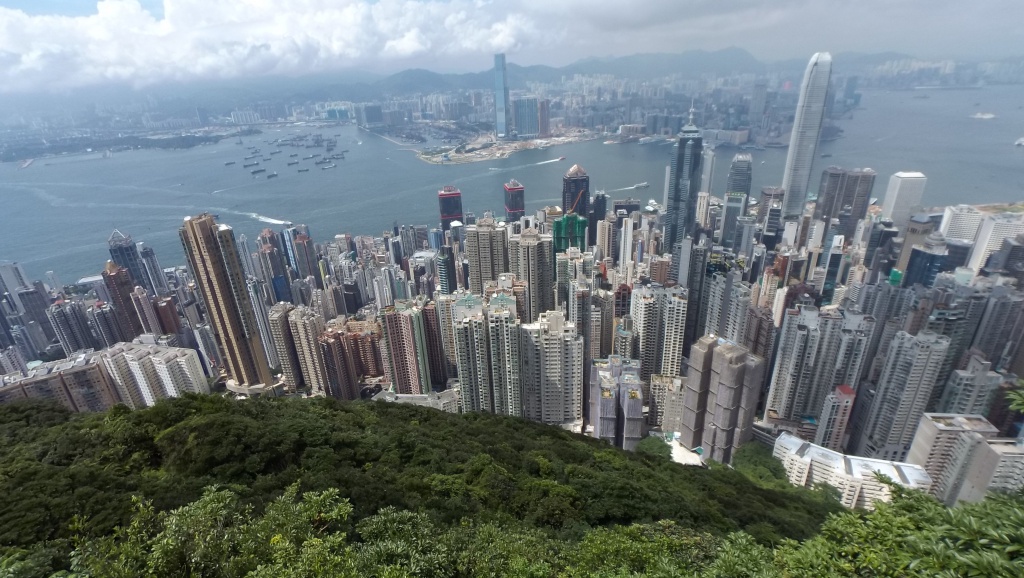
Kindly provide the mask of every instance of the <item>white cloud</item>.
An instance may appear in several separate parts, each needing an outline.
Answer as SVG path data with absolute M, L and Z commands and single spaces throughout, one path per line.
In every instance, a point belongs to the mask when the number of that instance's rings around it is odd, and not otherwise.
M 956 0 L 636 0 L 257 0 L 164 0 L 163 18 L 156 18 L 135 0 L 101 0 L 93 16 L 39 16 L 0 7 L 0 92 L 60 90 L 114 81 L 140 86 L 163 81 L 273 74 L 293 75 L 352 67 L 390 71 L 409 65 L 445 70 L 478 70 L 488 66 L 492 52 L 507 51 L 512 62 L 561 65 L 584 56 L 742 46 L 767 59 L 801 56 L 818 50 L 907 51 L 927 56 L 957 50 L 984 55 L 1017 50 L 1016 23 L 1024 19 L 1024 3 L 1019 0 L 987 0 L 985 12 Z

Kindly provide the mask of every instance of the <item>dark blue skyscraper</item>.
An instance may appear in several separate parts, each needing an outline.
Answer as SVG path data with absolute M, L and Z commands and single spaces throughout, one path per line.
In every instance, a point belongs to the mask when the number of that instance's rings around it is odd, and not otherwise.
M 130 235 L 126 235 L 115 229 L 108 239 L 108 246 L 112 261 L 119 266 L 127 269 L 135 285 L 142 286 L 151 292 L 155 292 L 146 270 L 137 246 L 133 241 Z
M 524 186 L 514 179 L 512 179 L 504 185 L 504 190 L 506 217 L 507 222 L 515 222 L 522 218 L 525 214 Z
M 695 110 L 691 108 L 689 122 L 684 126 L 677 142 L 673 147 L 670 168 L 666 218 L 664 247 L 671 248 L 678 242 L 690 234 L 695 227 L 696 217 L 696 200 L 701 181 L 701 164 L 703 144 L 702 133 L 694 124 L 694 116 Z
M 495 65 L 494 69 L 495 77 L 495 92 L 494 97 L 496 116 L 495 133 L 497 137 L 502 138 L 508 135 L 510 131 L 511 119 L 511 110 L 509 104 L 509 92 L 507 80 L 507 74 L 505 56 L 503 53 L 494 55 Z

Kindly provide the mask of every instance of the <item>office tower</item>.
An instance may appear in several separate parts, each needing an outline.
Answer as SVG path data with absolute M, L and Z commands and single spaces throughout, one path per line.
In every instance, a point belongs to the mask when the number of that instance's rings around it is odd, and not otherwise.
M 102 348 L 110 347 L 121 341 L 125 341 L 121 333 L 121 329 L 117 319 L 115 310 L 108 304 L 97 302 L 87 310 L 86 314 L 88 322 L 97 343 Z
M 830 231 L 831 235 L 843 235 L 848 244 L 854 238 L 858 222 L 865 218 L 870 201 L 875 180 L 877 173 L 871 169 L 857 169 L 849 170 L 834 166 L 826 168 L 823 172 L 813 215 L 815 220 L 831 223 L 833 219 L 842 217 L 840 230 Z
M 1011 213 L 1005 213 L 994 215 L 987 215 L 981 222 L 970 258 L 967 266 L 977 273 L 986 265 L 990 255 L 1001 248 L 1005 239 L 1012 238 L 1024 233 L 1024 215 Z
M 705 456 L 718 462 L 727 464 L 731 462 L 734 451 L 753 438 L 753 424 L 761 386 L 764 380 L 765 361 L 761 358 L 750 354 L 746 348 L 726 340 L 718 339 L 712 355 L 711 370 L 687 378 L 688 388 L 690 379 L 699 380 L 699 388 L 707 391 L 706 412 L 703 421 L 702 447 Z
M 464 217 L 462 204 L 461 191 L 457 188 L 451 185 L 445 185 L 438 193 L 441 223 L 442 230 L 449 231 L 453 221 L 463 222 Z
M 706 143 L 703 148 L 701 164 L 702 170 L 699 191 L 708 193 L 710 195 L 712 191 L 716 156 L 714 147 Z M 671 175 L 671 167 L 669 172 Z
M 915 336 L 902 331 L 897 333 L 889 347 L 884 368 L 874 391 L 874 395 L 857 448 L 857 454 L 866 457 L 901 461 L 905 459 L 918 424 L 934 388 L 950 342 L 949 338 L 924 329 Z
M 180 234 L 190 272 L 206 305 L 206 310 L 216 336 L 220 354 L 226 363 L 230 379 L 237 387 L 249 387 L 261 384 L 268 386 L 273 384 L 251 302 L 243 280 L 243 272 L 231 226 L 216 223 L 212 215 L 205 214 L 186 218 Z
M 509 182 L 504 184 L 504 193 L 506 217 L 506 221 L 510 223 L 519 221 L 525 214 L 525 207 L 524 186 L 512 178 Z
M 902 230 L 911 216 L 920 209 L 927 179 L 923 173 L 917 172 L 897 172 L 890 177 L 882 208 L 882 218 L 891 220 L 896 227 Z
M 417 303 L 407 300 L 399 300 L 392 306 L 385 308 L 380 315 L 384 338 L 384 349 L 382 353 L 387 373 L 390 377 L 396 393 L 405 394 L 421 394 L 431 390 L 422 312 Z
M 550 120 L 550 99 L 540 99 L 538 105 L 538 118 L 539 136 L 543 137 L 547 137 L 551 135 Z
M 809 488 L 824 483 L 836 489 L 840 496 L 840 502 L 844 507 L 868 510 L 873 510 L 878 502 L 890 502 L 892 493 L 888 484 L 893 482 L 907 489 L 915 489 L 927 492 L 931 486 L 932 480 L 923 468 L 915 464 L 875 459 L 869 459 L 848 455 L 806 442 L 784 431 L 775 441 L 773 456 L 781 461 L 791 484 Z M 892 481 L 880 480 L 875 474 L 882 474 Z
M 286 388 L 295 391 L 305 386 L 289 319 L 289 315 L 295 307 L 291 304 L 286 302 L 279 302 L 270 308 L 268 314 L 268 324 L 277 363 L 276 367 L 280 370 L 282 382 Z
M 160 334 L 162 330 L 155 310 L 150 299 L 149 294 L 143 287 L 137 286 L 130 294 L 132 304 L 135 314 L 141 323 L 142 328 L 145 333 Z
M 633 263 L 634 247 L 634 241 L 633 236 L 634 226 L 633 219 L 626 215 L 621 221 L 621 228 L 619 236 L 619 243 L 617 264 L 622 268 L 626 268 Z
M 360 399 L 360 386 L 358 376 L 358 364 L 355 358 L 344 328 L 339 325 L 328 325 L 324 333 L 319 337 L 318 342 L 323 361 L 327 384 L 326 395 L 335 399 L 352 400 Z
M 703 443 L 704 424 L 706 417 L 708 396 L 711 380 L 713 353 L 719 343 L 716 337 L 708 335 L 700 338 L 691 346 L 686 381 L 683 385 L 683 410 L 678 422 L 671 430 L 679 432 L 679 443 L 690 449 L 695 449 Z
M 765 80 L 758 80 L 754 84 L 749 107 L 748 108 L 748 120 L 751 126 L 755 128 L 760 127 L 763 119 L 767 111 L 767 96 L 768 98 L 767 83 Z
M 508 230 L 505 224 L 496 222 L 492 217 L 486 215 L 475 224 L 466 226 L 465 231 L 465 252 L 469 265 L 469 289 L 471 293 L 482 296 L 484 283 L 488 281 L 496 281 L 499 274 L 509 272 L 508 245 Z
M 998 436 L 998 429 L 980 415 L 949 413 L 925 413 L 921 417 L 909 451 L 907 461 L 923 467 L 933 481 L 930 493 L 950 508 L 960 501 L 979 502 L 986 496 L 995 471 L 999 464 L 999 454 L 990 448 L 988 441 Z
M 835 387 L 833 391 L 826 396 L 817 424 L 817 428 L 814 443 L 827 449 L 839 452 L 843 451 L 846 445 L 847 429 L 855 398 L 855 391 L 848 385 L 843 384 Z
M 710 193 L 701 190 L 697 195 L 695 214 L 695 220 L 697 225 L 701 228 L 709 230 L 713 228 L 713 224 L 710 221 Z
M 166 277 L 154 251 L 151 247 L 144 246 L 140 243 L 140 257 L 145 273 L 153 285 L 154 293 L 161 295 L 167 294 L 170 290 Z
M 926 214 L 920 213 L 910 217 L 905 223 L 905 227 L 902 234 L 903 240 L 894 268 L 904 273 L 907 269 L 912 251 L 915 246 L 923 246 L 928 238 L 935 231 L 935 224 L 928 218 Z
M 537 97 L 524 97 L 512 100 L 514 130 L 516 134 L 517 138 L 524 139 L 534 138 L 538 137 L 540 133 L 539 118 L 539 105 Z
M 731 193 L 742 193 L 749 198 L 751 188 L 753 160 L 751 153 L 739 153 L 734 156 L 731 164 L 727 179 L 726 194 Z M 704 190 L 710 193 L 709 189 Z
M 518 235 L 513 235 L 509 242 L 509 270 L 519 280 L 527 283 L 527 316 L 524 321 L 533 321 L 539 318 L 541 313 L 555 309 L 554 280 L 554 257 L 552 235 L 540 233 L 537 229 L 528 228 Z
M 1003 382 L 1003 375 L 991 370 L 992 363 L 977 355 L 971 355 L 965 369 L 958 369 L 952 371 L 946 384 L 939 406 L 939 412 L 957 414 L 984 414 L 988 413 L 995 393 Z
M 108 239 L 108 246 L 112 261 L 119 266 L 127 269 L 135 285 L 140 285 L 147 289 L 152 291 L 153 284 L 147 274 L 137 246 L 132 240 L 131 235 L 126 235 L 115 229 Z
M 608 209 L 608 195 L 603 192 L 597 192 L 591 200 L 588 216 L 588 234 L 587 247 L 591 247 L 595 245 L 599 244 L 597 239 L 598 231 L 598 223 L 605 219 Z
M 32 286 L 28 277 L 20 263 L 15 262 L 13 263 L 0 264 L 0 300 L 5 293 L 10 294 L 18 313 L 24 313 L 25 309 L 17 294 L 18 289 Z
M 133 286 L 129 271 L 125 268 L 117 265 L 112 261 L 108 261 L 101 275 L 114 308 L 115 315 L 120 329 L 120 333 L 128 342 L 144 332 L 139 317 L 136 313 L 132 299 Z
M 278 358 L 274 338 L 270 329 L 269 316 L 269 307 L 267 303 L 265 282 L 250 276 L 246 281 L 246 285 L 254 311 L 254 315 L 260 335 L 263 349 L 268 361 L 268 366 L 273 369 L 280 369 L 280 362 Z M 165 333 L 177 334 L 180 330 L 180 324 L 171 298 L 159 298 L 153 304 Z
M 584 339 L 578 334 L 574 325 L 566 322 L 563 314 L 558 311 L 548 311 L 540 314 L 536 322 L 523 324 L 521 329 L 520 370 L 523 392 L 523 416 L 529 419 L 582 432 L 582 424 Z
M 571 298 L 570 285 L 573 281 L 585 281 L 589 283 L 594 277 L 595 271 L 595 264 L 594 255 L 589 252 L 585 253 L 575 247 L 570 247 L 567 251 L 555 254 L 555 290 L 556 294 L 555 305 L 560 308 L 564 308 Z M 570 316 L 570 321 L 574 320 Z
M 589 215 L 590 190 L 589 192 L 590 179 L 586 172 L 581 166 L 575 164 L 563 175 L 562 206 L 564 214 L 574 213 L 585 217 Z
M 421 306 L 423 321 L 423 326 L 428 366 L 429 379 L 433 388 L 442 389 L 446 387 L 448 378 L 447 365 L 447 360 L 444 353 L 444 338 L 442 334 L 440 315 L 435 301 L 425 301 Z
M 643 408 L 644 400 L 637 361 L 612 355 L 608 359 L 594 360 L 590 366 L 590 394 L 589 423 L 592 428 L 593 437 L 604 440 L 616 447 L 632 452 L 643 436 Z
M 930 288 L 934 283 L 937 274 L 947 269 L 946 265 L 948 253 L 945 239 L 940 231 L 934 231 L 925 239 L 923 244 L 916 244 L 912 245 L 902 282 L 904 286 L 911 287 L 918 284 Z
M 816 418 L 820 415 L 827 396 L 839 385 L 847 385 L 857 391 L 864 364 L 869 363 L 870 341 L 875 329 L 875 317 L 831 307 L 819 310 L 810 306 L 799 306 L 785 311 L 778 346 L 779 354 L 776 360 L 766 404 L 765 418 L 786 421 L 796 421 L 806 417 Z
M 665 200 L 666 215 L 665 220 L 664 246 L 671 248 L 679 241 L 692 234 L 696 223 L 696 202 L 701 183 L 701 164 L 703 149 L 703 140 L 701 131 L 694 124 L 694 116 L 695 110 L 691 108 L 688 123 L 683 128 L 678 140 L 673 146 L 669 174 L 668 196 Z
M 727 249 L 735 249 L 736 231 L 738 219 L 745 214 L 747 195 L 739 192 L 727 192 L 725 200 L 725 208 L 722 225 L 718 238 L 721 245 Z
M 582 251 L 587 249 L 587 231 L 588 221 L 586 217 L 573 213 L 568 213 L 554 220 L 551 227 L 555 253 L 561 253 L 570 248 L 575 248 Z
M 755 245 L 758 241 L 757 226 L 755 217 L 751 216 L 743 216 L 736 219 L 736 228 L 735 235 L 732 247 L 735 254 L 742 257 L 750 258 L 754 257 Z
M 496 117 L 495 128 L 495 134 L 497 138 L 503 138 L 511 134 L 511 110 L 510 106 L 505 54 L 501 53 L 494 56 L 494 64 L 495 86 L 494 97 Z
M 940 230 L 947 239 L 955 239 L 974 242 L 985 215 L 973 206 L 961 204 L 944 207 Z
M 458 288 L 457 270 L 455 260 L 453 247 L 447 246 L 443 246 L 439 249 L 438 266 L 438 288 L 441 294 L 448 295 L 453 294 Z
M 66 357 L 70 357 L 76 352 L 86 349 L 92 349 L 96 347 L 89 327 L 84 307 L 80 302 L 68 301 L 59 301 L 47 308 L 47 316 L 54 330 Z
M 288 322 L 293 343 L 304 385 L 312 396 L 326 397 L 329 389 L 326 370 L 320 347 L 319 340 L 325 329 L 324 319 L 319 313 L 308 307 L 299 306 L 291 310 L 288 314 Z
M 809 62 L 802 81 L 793 124 L 781 188 L 785 190 L 783 217 L 785 221 L 797 220 L 803 213 L 808 194 L 811 172 L 824 119 L 825 107 L 830 82 L 832 61 L 830 53 L 814 53 Z

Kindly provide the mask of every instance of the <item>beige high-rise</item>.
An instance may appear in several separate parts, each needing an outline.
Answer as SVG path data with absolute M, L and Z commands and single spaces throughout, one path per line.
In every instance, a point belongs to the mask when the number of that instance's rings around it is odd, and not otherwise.
M 221 355 L 227 367 L 230 379 L 239 387 L 274 384 L 246 286 L 244 273 L 231 226 L 216 223 L 212 215 L 205 213 L 194 217 L 186 217 L 180 235 L 186 257 L 198 289 L 206 304 L 207 314 L 215 332 Z

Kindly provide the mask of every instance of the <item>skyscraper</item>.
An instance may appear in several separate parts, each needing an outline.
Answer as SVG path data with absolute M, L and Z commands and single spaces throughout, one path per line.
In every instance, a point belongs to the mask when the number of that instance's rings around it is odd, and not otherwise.
M 112 262 L 128 270 L 135 285 L 139 285 L 151 291 L 153 286 L 148 276 L 137 246 L 132 240 L 131 235 L 126 235 L 115 229 L 108 239 L 108 246 Z
M 554 280 L 554 256 L 552 235 L 540 233 L 537 229 L 529 228 L 520 234 L 511 236 L 509 247 L 509 271 L 515 274 L 518 279 L 527 283 L 527 317 L 523 322 L 531 322 L 539 318 L 540 314 L 555 308 Z
M 898 461 L 905 460 L 919 422 L 934 388 L 950 342 L 949 338 L 924 329 L 915 336 L 902 331 L 896 334 L 889 348 L 884 368 L 875 390 L 857 448 L 857 454 L 865 457 Z
M 988 215 L 981 221 L 973 249 L 967 266 L 977 272 L 986 265 L 990 255 L 1001 248 L 1004 240 L 1009 238 L 1013 238 L 1024 232 L 1024 215 L 1009 213 L 1003 213 L 994 215 Z
M 507 78 L 506 61 L 504 53 L 494 55 L 495 67 L 494 65 L 495 85 L 494 98 L 496 115 L 495 124 L 495 135 L 499 138 L 503 138 L 509 135 L 512 122 L 511 119 L 511 110 L 509 104 L 509 92 Z
M 446 185 L 438 192 L 438 196 L 442 229 L 446 231 L 450 230 L 452 221 L 458 221 L 462 222 L 464 218 L 461 195 L 461 191 L 457 188 L 451 185 Z
M 701 185 L 701 163 L 703 151 L 702 133 L 694 124 L 695 110 L 691 108 L 688 122 L 683 128 L 678 140 L 673 146 L 669 174 L 668 197 L 665 201 L 666 210 L 664 246 L 672 249 L 677 242 L 691 234 L 694 229 L 696 221 L 696 199 Z
M 901 230 L 905 227 L 908 220 L 920 207 L 927 180 L 926 176 L 919 172 L 897 172 L 890 177 L 882 208 L 882 217 L 891 220 L 895 226 Z
M 469 288 L 472 294 L 483 295 L 484 282 L 497 280 L 499 274 L 508 272 L 509 263 L 508 254 L 508 231 L 505 224 L 496 222 L 488 213 L 474 224 L 465 227 L 465 254 L 469 264 Z
M 578 335 L 574 325 L 566 322 L 563 314 L 558 311 L 549 311 L 539 315 L 537 322 L 522 325 L 522 336 L 520 350 L 524 418 L 570 428 L 579 428 L 582 424 L 584 338 Z
M 244 281 L 244 274 L 231 226 L 216 223 L 212 215 L 206 213 L 193 217 L 186 217 L 180 235 L 188 265 L 200 294 L 205 302 L 207 314 L 213 326 L 221 356 L 226 363 L 231 382 L 240 387 L 273 384 L 251 302 Z
M 731 164 L 727 179 L 726 193 L 742 193 L 749 198 L 751 188 L 753 160 L 751 153 L 739 153 L 734 156 Z
M 783 217 L 786 221 L 796 220 L 802 215 L 806 201 L 812 168 L 823 122 L 831 74 L 832 59 L 828 52 L 814 54 L 809 61 L 801 84 L 799 97 L 792 130 L 783 179 L 781 187 L 785 190 Z
M 514 129 L 518 138 L 535 138 L 540 134 L 538 100 L 535 96 L 516 99 L 512 101 Z
M 506 221 L 511 223 L 519 221 L 525 214 L 524 186 L 514 179 L 512 179 L 504 185 L 504 192 L 506 216 Z
M 422 394 L 430 391 L 429 371 L 423 323 L 422 310 L 415 301 L 399 300 L 394 305 L 383 310 L 380 315 L 384 338 L 384 361 L 394 385 L 394 392 L 402 394 Z
M 574 213 L 578 215 L 587 216 L 589 212 L 590 193 L 589 188 L 590 181 L 586 172 L 581 166 L 574 164 L 563 177 L 562 206 L 564 214 Z
M 140 252 L 140 256 L 145 273 L 151 282 L 153 286 L 154 293 L 163 295 L 169 293 L 169 288 L 166 277 L 156 255 L 154 250 L 150 247 L 144 246 L 140 243 L 141 248 Z
M 327 379 L 327 373 L 319 343 L 319 339 L 324 332 L 325 324 L 322 315 L 308 307 L 300 306 L 290 311 L 288 315 L 288 321 L 292 338 L 305 385 L 313 396 L 325 397 L 330 389 Z
M 132 298 L 133 287 L 129 272 L 126 268 L 117 266 L 113 261 L 108 261 L 104 270 L 101 274 L 113 305 L 116 319 L 120 329 L 120 335 L 128 342 L 144 332 L 139 318 L 135 313 Z
M 599 439 L 603 439 L 616 447 L 632 452 L 643 436 L 643 406 L 645 402 L 642 392 L 638 363 L 634 360 L 613 355 L 606 359 L 594 360 L 587 369 L 590 373 L 590 394 L 589 423 L 592 427 L 592 435 Z
M 848 242 L 853 238 L 858 222 L 866 216 L 877 172 L 870 169 L 858 169 L 848 170 L 833 166 L 823 171 L 814 211 L 813 219 L 829 223 L 834 218 L 839 218 L 842 214 L 845 221 L 838 231 L 829 231 L 830 236 L 843 235 Z
M 718 346 L 714 348 L 711 371 L 693 376 L 700 379 L 700 388 L 707 388 L 706 412 L 703 422 L 702 446 L 707 457 L 721 463 L 730 463 L 734 452 L 738 447 L 752 439 L 753 433 L 752 429 L 766 362 L 762 358 L 750 354 L 746 348 L 727 340 L 717 339 Z

